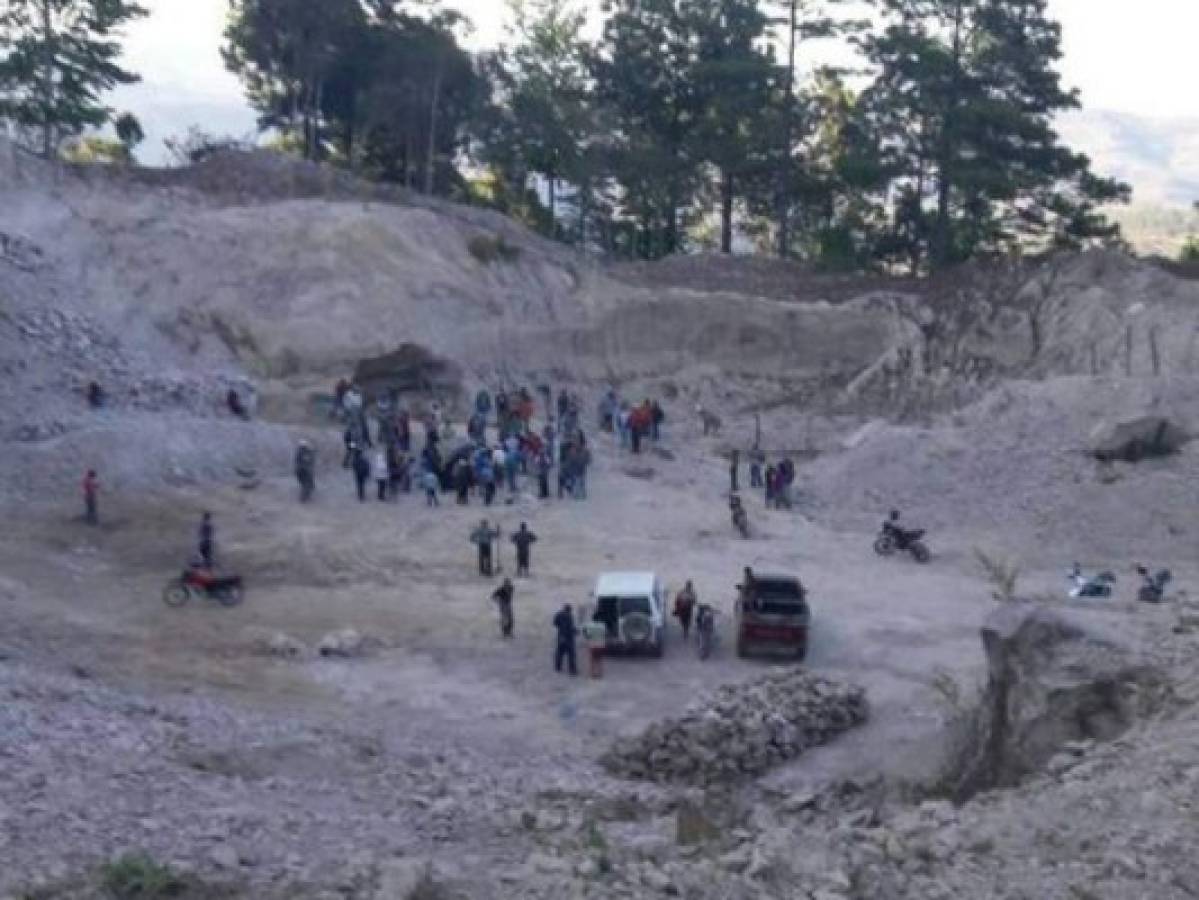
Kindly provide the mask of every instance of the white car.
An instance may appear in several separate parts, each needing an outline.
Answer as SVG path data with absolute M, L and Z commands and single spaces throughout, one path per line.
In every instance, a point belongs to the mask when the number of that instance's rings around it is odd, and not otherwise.
M 593 594 L 594 608 L 591 618 L 606 625 L 608 632 L 606 647 L 610 650 L 646 653 L 658 657 L 663 655 L 665 636 L 665 593 L 659 577 L 654 572 L 612 572 L 599 575 Z

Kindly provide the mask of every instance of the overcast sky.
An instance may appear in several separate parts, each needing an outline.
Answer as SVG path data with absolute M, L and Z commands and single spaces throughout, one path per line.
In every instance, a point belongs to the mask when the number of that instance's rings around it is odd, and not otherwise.
M 1050 8 L 1063 24 L 1065 57 L 1062 68 L 1067 83 L 1080 89 L 1087 108 L 1150 117 L 1199 118 L 1199 56 L 1194 41 L 1199 32 L 1199 0 L 1050 0 Z M 254 117 L 244 106 L 238 81 L 225 72 L 218 53 L 227 4 L 226 0 L 142 0 L 152 15 L 130 29 L 126 44 L 128 65 L 143 75 L 143 84 L 119 92 L 113 103 L 140 116 L 150 137 L 142 155 L 149 161 L 159 161 L 162 137 L 184 132 L 189 124 L 201 124 L 208 132 L 241 135 L 253 131 Z M 445 4 L 466 12 L 476 24 L 469 41 L 474 46 L 491 46 L 503 39 L 506 4 L 503 0 L 451 0 Z

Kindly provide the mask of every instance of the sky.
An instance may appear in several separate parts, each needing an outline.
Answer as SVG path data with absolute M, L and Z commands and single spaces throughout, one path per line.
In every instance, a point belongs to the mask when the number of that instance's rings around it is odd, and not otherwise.
M 1050 0 L 1050 8 L 1064 28 L 1062 72 L 1067 84 L 1080 89 L 1084 106 L 1092 110 L 1156 119 L 1199 119 L 1199 56 L 1194 43 L 1199 31 L 1199 0 Z M 112 102 L 117 109 L 134 111 L 146 128 L 149 138 L 141 154 L 147 162 L 162 162 L 162 138 L 185 132 L 190 124 L 199 124 L 210 133 L 240 136 L 252 134 L 255 119 L 243 102 L 239 83 L 224 70 L 219 52 L 227 2 L 223 0 L 141 0 L 152 14 L 128 30 L 125 62 L 144 77 L 142 84 L 116 92 Z M 444 5 L 458 8 L 472 19 L 476 27 L 466 41 L 473 47 L 491 47 L 503 40 L 507 6 L 504 0 L 448 0 Z M 1088 140 L 1088 129 L 1080 129 L 1074 140 Z M 581 0 L 586 5 L 597 9 L 599 0 Z

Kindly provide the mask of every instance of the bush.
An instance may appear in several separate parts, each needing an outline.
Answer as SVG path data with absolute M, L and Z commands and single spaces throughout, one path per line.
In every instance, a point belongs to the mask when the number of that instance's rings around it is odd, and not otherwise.
M 944 740 L 939 770 L 930 782 L 925 783 L 920 792 L 923 796 L 961 802 L 992 786 L 994 778 L 988 763 L 988 746 L 991 730 L 991 722 L 984 691 L 977 687 L 965 690 L 947 671 L 936 672 L 931 685 L 942 711 Z
M 107 864 L 101 870 L 102 887 L 117 900 L 150 900 L 182 896 L 188 887 L 187 883 L 169 868 L 156 862 L 148 856 L 137 854 L 129 854 Z
M 488 265 L 498 262 L 514 262 L 521 256 L 521 247 L 508 243 L 502 235 L 493 236 L 479 235 L 469 239 L 467 246 L 469 252 L 478 262 Z
M 1016 599 L 1017 584 L 1021 573 L 1020 566 L 1015 562 L 990 555 L 981 549 L 975 548 L 974 553 L 976 560 L 981 568 L 984 579 L 992 585 L 992 598 L 1000 602 L 1009 602 Z

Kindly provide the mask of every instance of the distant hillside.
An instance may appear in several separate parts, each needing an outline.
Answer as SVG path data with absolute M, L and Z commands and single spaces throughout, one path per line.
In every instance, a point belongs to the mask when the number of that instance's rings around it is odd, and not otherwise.
M 1088 153 L 1094 160 L 1098 171 L 1118 177 L 1134 185 L 1137 203 L 1189 206 L 1199 198 L 1199 117 L 1184 119 L 1158 119 L 1094 110 L 1084 110 L 1065 116 L 1058 126 L 1068 143 Z
M 1091 155 L 1100 173 L 1117 177 L 1133 185 L 1134 194 L 1132 206 L 1113 211 L 1113 217 L 1120 222 L 1129 241 L 1141 253 L 1175 257 L 1189 234 L 1199 234 L 1199 217 L 1192 205 L 1199 200 L 1199 118 L 1159 119 L 1098 110 L 1083 110 L 1066 116 L 1058 125 L 1068 144 Z

